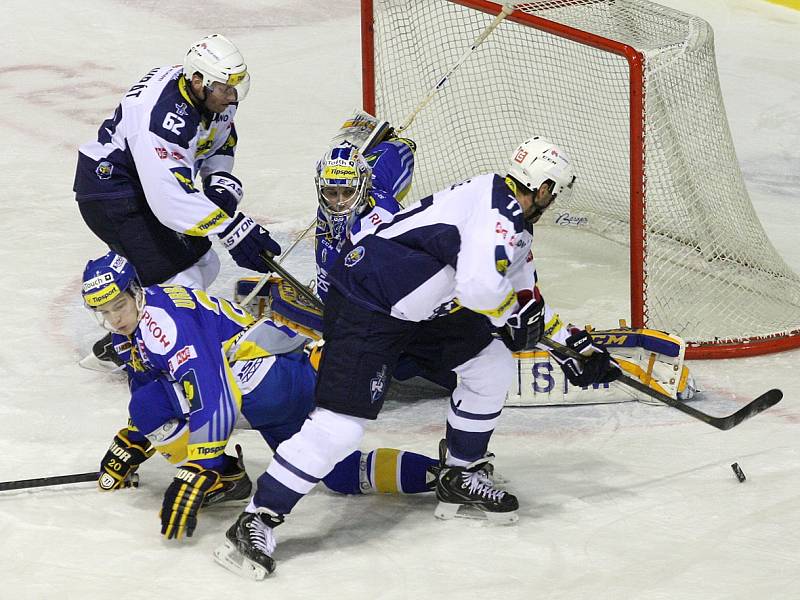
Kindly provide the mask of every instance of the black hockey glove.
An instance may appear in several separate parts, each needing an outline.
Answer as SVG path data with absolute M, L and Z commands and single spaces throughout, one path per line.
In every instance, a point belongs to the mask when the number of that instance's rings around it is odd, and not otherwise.
M 221 171 L 210 174 L 203 179 L 203 191 L 207 197 L 231 217 L 235 215 L 237 208 L 243 197 L 243 191 L 241 183 L 236 177 L 229 173 Z
M 220 474 L 216 471 L 204 469 L 195 463 L 187 463 L 179 468 L 172 482 L 165 492 L 160 515 L 161 519 L 161 533 L 168 539 L 179 539 L 185 535 L 191 537 L 197 525 L 197 514 L 207 494 L 219 484 Z
M 281 253 L 281 246 L 269 236 L 269 232 L 262 227 L 251 218 L 246 216 L 242 213 L 238 213 L 227 228 L 219 235 L 222 244 L 230 253 L 236 264 L 243 268 L 269 274 L 270 270 L 260 256 L 260 252 L 267 252 L 271 257 Z
M 145 461 L 155 453 L 155 449 L 146 439 L 142 442 L 131 442 L 129 438 L 130 430 L 124 427 L 115 436 L 110 447 L 101 461 L 99 472 L 98 485 L 100 491 L 110 491 L 129 487 L 136 483 L 135 473 L 141 463 Z
M 621 375 L 621 370 L 605 348 L 598 347 L 592 343 L 592 338 L 584 329 L 568 337 L 565 345 L 586 356 L 585 360 L 581 361 L 564 355 L 556 351 L 550 353 L 560 365 L 563 372 L 571 384 L 580 387 L 586 387 L 593 384 L 600 384 L 609 383 L 617 379 Z
M 516 313 L 509 318 L 505 326 L 500 329 L 501 338 L 507 347 L 513 352 L 534 348 L 543 335 L 545 303 L 541 297 L 538 299 L 532 298 Z

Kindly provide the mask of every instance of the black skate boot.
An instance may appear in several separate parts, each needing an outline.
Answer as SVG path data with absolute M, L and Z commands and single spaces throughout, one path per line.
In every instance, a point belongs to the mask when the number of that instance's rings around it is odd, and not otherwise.
M 252 483 L 246 472 L 243 462 L 243 456 L 241 447 L 238 443 L 235 447 L 237 458 L 227 455 L 227 465 L 220 472 L 219 487 L 207 493 L 201 506 L 205 507 L 221 503 L 248 500 L 252 489 Z
M 112 341 L 111 332 L 99 340 L 94 344 L 91 353 L 79 361 L 79 365 L 85 368 L 102 372 L 116 372 L 122 370 L 124 363 L 115 350 Z
M 261 580 L 274 571 L 276 564 L 272 557 L 276 544 L 273 529 L 283 522 L 284 517 L 261 507 L 258 512 L 252 513 L 244 512 L 240 514 L 237 520 L 226 532 L 226 542 L 214 551 L 214 560 L 231 571 L 244 577 L 256 580 Z
M 518 520 L 517 510 L 518 506 L 517 498 L 511 494 L 495 487 L 486 466 L 491 466 L 492 454 L 487 455 L 465 467 L 450 466 L 445 463 L 447 448 L 446 440 L 441 440 L 440 445 L 440 463 L 438 467 L 436 486 L 436 495 L 439 502 L 434 515 L 441 519 L 449 519 L 455 517 L 462 506 L 470 507 L 482 512 L 492 523 L 503 524 L 513 523 Z

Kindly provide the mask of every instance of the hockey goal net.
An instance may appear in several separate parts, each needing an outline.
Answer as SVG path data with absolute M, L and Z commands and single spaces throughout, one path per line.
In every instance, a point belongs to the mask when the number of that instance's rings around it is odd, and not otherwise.
M 407 134 L 419 144 L 413 194 L 417 199 L 477 173 L 504 170 L 512 148 L 531 134 L 541 134 L 566 149 L 576 165 L 579 180 L 570 201 L 549 217 L 569 215 L 571 224 L 629 247 L 631 325 L 670 331 L 688 341 L 687 358 L 716 358 L 760 354 L 800 346 L 800 280 L 771 245 L 754 211 L 741 176 L 726 117 L 717 76 L 712 29 L 704 20 L 643 0 L 544 0 L 517 4 L 515 9 L 474 53 L 414 121 Z M 481 0 L 362 0 L 363 92 L 364 109 L 398 125 L 501 10 L 500 4 Z

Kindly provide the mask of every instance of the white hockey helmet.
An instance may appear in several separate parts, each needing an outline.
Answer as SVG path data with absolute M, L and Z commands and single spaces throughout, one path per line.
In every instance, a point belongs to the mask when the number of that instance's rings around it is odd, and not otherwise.
M 204 85 L 210 88 L 217 82 L 233 87 L 237 93 L 237 101 L 243 100 L 249 91 L 250 83 L 250 77 L 242 55 L 236 46 L 221 34 L 212 34 L 200 40 L 192 45 L 186 55 L 183 66 L 183 74 L 190 82 L 194 73 L 199 72 L 203 77 Z
M 518 146 L 511 156 L 510 164 L 507 174 L 519 182 L 532 192 L 536 192 L 543 182 L 550 181 L 554 183 L 552 190 L 552 202 L 558 197 L 564 200 L 571 194 L 575 178 L 575 172 L 568 154 L 550 141 L 535 135 Z

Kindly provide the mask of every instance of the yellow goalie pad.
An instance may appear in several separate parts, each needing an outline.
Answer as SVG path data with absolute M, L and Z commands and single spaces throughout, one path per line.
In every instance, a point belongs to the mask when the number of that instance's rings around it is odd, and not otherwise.
M 684 363 L 685 341 L 677 336 L 656 330 L 621 328 L 609 330 L 589 330 L 595 345 L 605 347 L 625 372 L 651 388 L 674 398 L 689 399 L 695 393 L 694 382 L 689 369 Z M 630 401 L 631 399 L 647 401 L 651 398 L 626 386 L 607 384 L 594 385 L 583 388 L 574 386 L 567 380 L 556 361 L 552 359 L 547 351 L 537 350 L 513 354 L 517 364 L 517 377 L 507 397 L 506 406 L 594 404 Z

